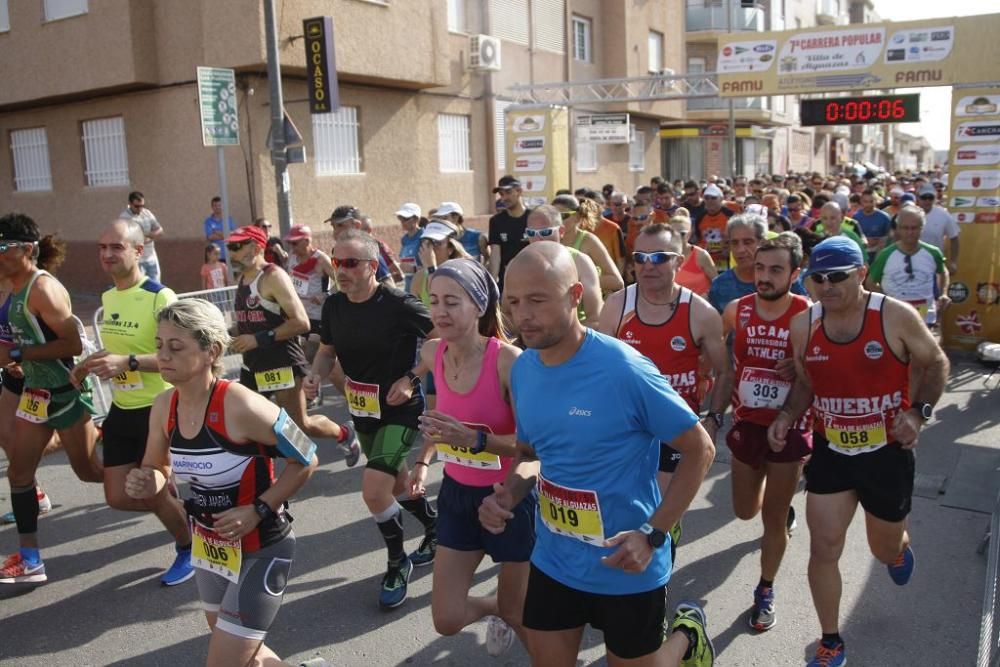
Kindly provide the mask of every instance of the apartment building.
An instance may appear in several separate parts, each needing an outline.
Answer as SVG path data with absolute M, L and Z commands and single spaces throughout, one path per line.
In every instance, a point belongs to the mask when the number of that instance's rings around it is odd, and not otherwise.
M 371 215 L 392 243 L 396 230 L 394 212 L 403 201 L 418 201 L 425 211 L 443 200 L 459 201 L 470 214 L 488 214 L 493 204 L 492 186 L 507 167 L 502 118 L 514 84 L 637 76 L 683 66 L 683 9 L 679 2 L 609 0 L 276 0 L 285 110 L 301 132 L 309 160 L 289 167 L 293 219 L 319 230 L 335 204 L 352 203 Z M 210 199 L 219 192 L 216 150 L 202 147 L 196 79 L 198 65 L 235 69 L 240 146 L 225 148 L 226 179 L 232 217 L 241 225 L 261 216 L 276 219 L 274 175 L 265 141 L 270 127 L 263 2 L 245 0 L 0 0 L 0 131 L 9 149 L 0 161 L 1 209 L 24 211 L 67 242 L 71 258 L 61 276 L 77 290 L 98 291 L 108 282 L 98 269 L 95 245 L 98 230 L 125 208 L 128 191 L 140 190 L 166 231 L 157 246 L 166 282 L 179 289 L 195 289 L 203 245 L 203 221 L 210 212 Z M 681 102 L 649 102 L 572 110 L 573 115 L 590 111 L 628 111 L 633 126 L 629 145 L 573 145 L 569 187 L 611 183 L 632 189 L 661 171 L 659 128 L 664 121 L 683 118 Z M 341 108 L 335 114 L 309 114 L 302 19 L 322 15 L 333 16 Z M 469 66 L 474 34 L 496 39 L 501 65 Z

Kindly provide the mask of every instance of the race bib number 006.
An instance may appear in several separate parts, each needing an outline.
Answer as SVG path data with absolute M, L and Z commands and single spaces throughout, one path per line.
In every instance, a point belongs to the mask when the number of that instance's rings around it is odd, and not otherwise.
M 242 564 L 242 551 L 240 539 L 233 540 L 223 539 L 215 533 L 195 523 L 192 530 L 192 562 L 193 566 L 219 575 L 234 583 L 238 583 Z
M 538 489 L 539 495 L 539 512 L 544 523 L 549 530 L 558 534 L 577 539 L 589 544 L 602 545 L 605 538 L 601 512 L 596 492 L 589 490 L 583 490 L 560 486 L 540 476 Z

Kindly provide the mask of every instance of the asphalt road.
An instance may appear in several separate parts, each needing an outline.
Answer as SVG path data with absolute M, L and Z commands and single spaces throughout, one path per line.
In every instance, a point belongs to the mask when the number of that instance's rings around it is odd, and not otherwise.
M 883 566 L 869 556 L 860 515 L 852 525 L 842 565 L 844 584 L 842 626 L 851 666 L 971 665 L 975 660 L 987 559 L 976 551 L 987 525 L 1000 461 L 1000 415 L 997 392 L 984 389 L 984 372 L 973 361 L 958 362 L 936 420 L 924 432 L 918 451 L 918 492 L 910 519 L 918 570 L 907 588 L 893 586 Z M 208 635 L 193 581 L 171 589 L 159 587 L 158 577 L 174 556 L 171 544 L 154 517 L 106 509 L 99 486 L 79 483 L 60 452 L 45 459 L 38 475 L 57 507 L 40 522 L 40 536 L 50 581 L 45 586 L 0 588 L 0 665 L 162 665 L 172 667 L 204 664 Z M 382 542 L 360 498 L 360 469 L 346 469 L 340 452 L 327 443 L 324 463 L 291 507 L 299 546 L 284 604 L 268 636 L 268 644 L 290 662 L 320 655 L 337 665 L 528 665 L 527 655 L 519 645 L 497 660 L 485 655 L 485 623 L 476 624 L 455 637 L 439 637 L 430 618 L 431 568 L 416 570 L 405 606 L 387 613 L 377 609 L 376 594 L 385 563 Z M 690 597 L 704 602 L 720 665 L 799 666 L 812 656 L 819 632 L 806 581 L 808 549 L 804 493 L 794 499 L 801 525 L 793 537 L 776 585 L 778 626 L 764 635 L 755 635 L 745 625 L 758 573 L 760 522 L 735 520 L 730 505 L 728 453 L 723 446 L 684 522 L 684 534 L 670 588 L 671 604 Z M 604 665 L 600 635 L 588 630 L 581 651 L 580 665 Z M 17 546 L 14 527 L 0 528 L 0 552 L 9 553 Z M 477 576 L 477 591 L 491 591 L 495 569 L 484 565 Z M 416 520 L 406 517 L 407 548 L 415 548 L 421 535 Z M 342 418 L 343 402 L 330 399 L 321 411 Z M 0 507 L 10 507 L 6 484 L 1 484 Z M 430 470 L 435 495 L 441 466 Z

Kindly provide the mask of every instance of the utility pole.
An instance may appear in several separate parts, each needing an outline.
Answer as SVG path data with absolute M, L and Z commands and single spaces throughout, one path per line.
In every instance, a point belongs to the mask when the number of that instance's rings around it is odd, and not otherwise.
M 263 0 L 264 8 L 267 67 L 270 97 L 271 135 L 271 159 L 275 174 L 279 228 L 281 237 L 289 234 L 292 223 L 291 208 L 290 180 L 287 169 L 287 158 L 285 141 L 283 99 L 278 48 L 278 28 L 275 22 L 275 0 Z
M 734 98 L 730 97 L 728 100 L 728 131 L 729 143 L 728 158 L 730 175 L 734 180 L 737 174 L 736 135 Z M 734 4 L 735 0 L 726 0 L 726 32 L 732 34 L 732 22 L 735 9 Z

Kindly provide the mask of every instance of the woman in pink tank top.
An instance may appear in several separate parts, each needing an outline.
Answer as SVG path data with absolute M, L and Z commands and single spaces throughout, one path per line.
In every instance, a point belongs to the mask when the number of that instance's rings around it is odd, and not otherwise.
M 440 265 L 430 280 L 429 299 L 431 316 L 440 339 L 426 341 L 420 352 L 420 361 L 411 374 L 419 375 L 432 369 L 437 382 L 437 409 L 425 411 L 419 427 L 426 440 L 410 475 L 410 495 L 416 498 L 425 494 L 429 466 L 434 455 L 445 464 L 438 500 L 437 545 L 433 576 L 432 611 L 435 627 L 442 635 L 451 635 L 488 616 L 487 649 L 492 656 L 504 652 L 522 632 L 520 624 L 534 538 L 535 501 L 532 496 L 512 510 L 515 516 L 501 535 L 494 535 L 481 527 L 477 511 L 484 498 L 494 492 L 493 485 L 503 482 L 517 452 L 514 415 L 510 403 L 510 370 L 520 351 L 506 341 L 496 284 L 483 266 L 470 260 L 454 259 Z M 501 565 L 496 596 L 469 596 L 473 575 L 486 554 Z

